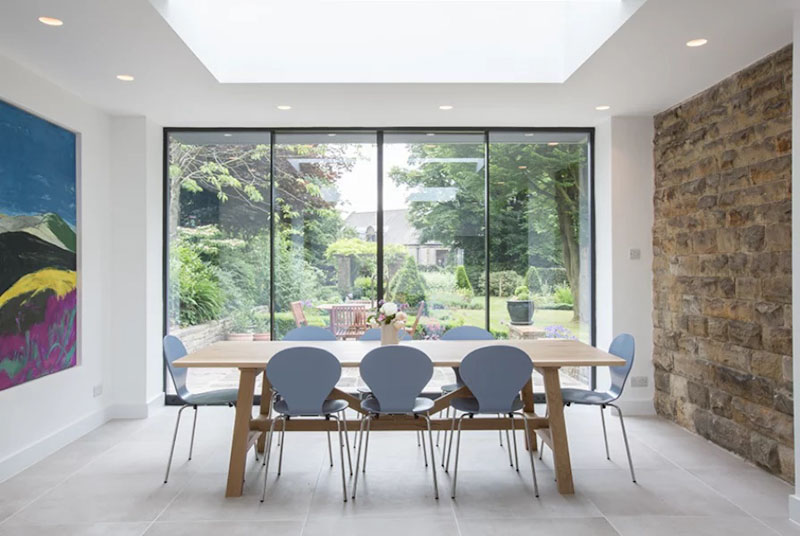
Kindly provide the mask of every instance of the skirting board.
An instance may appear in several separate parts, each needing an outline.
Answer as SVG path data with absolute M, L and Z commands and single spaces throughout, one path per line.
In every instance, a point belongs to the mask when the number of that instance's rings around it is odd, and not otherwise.
M 800 524 L 800 496 L 793 494 L 788 496 L 789 506 L 789 519 L 795 523 Z
M 142 419 L 146 418 L 162 407 L 164 406 L 164 393 L 159 393 L 146 403 L 132 404 L 113 404 L 108 408 L 107 413 L 109 419 Z
M 106 410 L 98 410 L 56 431 L 40 440 L 26 446 L 0 461 L 0 483 L 15 475 L 100 426 L 109 420 Z

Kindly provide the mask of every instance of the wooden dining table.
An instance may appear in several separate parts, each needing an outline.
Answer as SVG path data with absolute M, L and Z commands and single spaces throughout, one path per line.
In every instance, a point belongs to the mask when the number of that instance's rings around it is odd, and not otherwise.
M 507 345 L 517 347 L 529 355 L 536 370 L 542 374 L 548 411 L 544 416 L 535 414 L 532 378 L 522 390 L 523 407 L 530 424 L 530 436 L 526 436 L 526 448 L 537 449 L 537 436 L 552 449 L 558 491 L 562 494 L 573 494 L 574 490 L 566 426 L 564 416 L 559 373 L 560 367 L 599 366 L 622 366 L 625 361 L 587 344 L 574 340 L 541 339 L 537 340 L 459 341 L 428 340 L 400 342 L 425 352 L 437 367 L 458 367 L 465 355 L 478 348 L 493 345 Z M 253 415 L 256 376 L 264 371 L 271 357 L 281 350 L 301 346 L 321 348 L 329 351 L 338 358 L 343 367 L 358 367 L 365 354 L 380 345 L 380 341 L 292 341 L 242 342 L 227 341 L 216 343 L 191 353 L 175 361 L 173 366 L 189 368 L 239 368 L 240 377 L 227 480 L 226 497 L 242 496 L 247 454 L 252 447 L 263 453 L 272 420 L 272 399 L 271 386 L 264 374 L 259 412 Z M 421 430 L 427 427 L 426 420 L 403 416 L 393 416 L 372 421 L 371 431 Z M 511 430 L 511 419 L 507 417 L 464 419 L 461 430 Z M 322 419 L 296 419 L 285 421 L 287 431 L 336 431 L 336 422 Z M 469 389 L 463 387 L 452 392 L 438 396 L 429 415 L 435 414 L 447 408 L 452 398 L 470 396 Z M 352 410 L 363 414 L 358 396 L 336 388 L 329 397 L 348 401 Z M 443 418 L 431 418 L 433 430 L 450 430 L 452 420 Z M 361 421 L 350 420 L 347 429 L 355 430 Z

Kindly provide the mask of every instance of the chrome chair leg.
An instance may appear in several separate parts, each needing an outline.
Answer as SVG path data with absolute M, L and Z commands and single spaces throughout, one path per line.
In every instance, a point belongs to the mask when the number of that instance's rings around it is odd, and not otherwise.
M 194 412 L 192 432 L 191 436 L 189 453 L 188 460 L 192 460 L 193 447 L 195 436 L 197 417 L 198 406 L 193 406 Z
M 498 430 L 499 444 L 502 448 L 503 447 L 502 432 L 499 428 Z M 498 418 L 502 415 L 498 414 Z M 509 460 L 510 458 L 510 451 L 509 453 Z
M 427 454 L 425 446 L 425 440 L 424 433 L 422 430 L 418 430 L 418 433 L 421 437 L 421 445 L 423 453 L 424 459 L 424 464 L 427 469 L 428 466 L 428 461 Z
M 178 411 L 175 428 L 174 430 L 172 443 L 169 456 L 168 463 L 165 475 L 164 483 L 167 483 L 171 467 L 177 435 L 179 427 L 181 416 L 183 410 L 190 406 L 184 404 Z
M 604 405 L 600 405 L 601 420 L 602 424 L 603 433 L 606 455 L 607 459 L 610 460 L 609 448 L 608 443 L 607 436 L 606 425 L 604 417 L 604 411 L 605 407 Z
M 513 469 L 514 465 L 513 460 L 512 461 L 511 441 L 510 441 L 508 429 L 506 429 L 506 443 L 508 452 L 509 462 L 510 465 Z M 500 444 L 501 448 L 503 445 L 502 440 L 501 438 Z M 498 430 L 498 433 L 502 436 L 501 430 Z M 498 414 L 498 418 L 502 418 L 502 415 Z
M 328 447 L 329 459 L 330 467 L 333 467 L 333 462 L 332 451 L 331 442 L 330 431 L 326 431 Z
M 368 454 L 371 426 L 371 422 L 372 418 L 371 417 L 367 419 L 366 426 L 366 433 L 364 455 L 362 470 L 365 474 Z
M 458 421 L 456 448 L 455 461 L 453 479 L 451 494 L 451 498 L 455 500 L 456 492 L 457 478 L 459 457 L 460 449 L 460 444 L 462 423 L 463 419 L 470 414 L 463 414 Z
M 528 449 L 530 459 L 533 481 L 534 485 L 535 497 L 539 497 L 538 483 L 537 480 L 534 462 L 534 458 L 532 449 Z M 524 423 L 526 437 L 529 437 L 531 435 L 531 431 L 528 418 L 524 413 L 519 413 L 522 415 Z
M 518 457 L 517 444 L 513 414 L 509 415 L 511 422 L 511 435 L 513 443 L 514 451 L 514 458 L 516 467 L 516 471 L 519 472 L 519 466 Z M 509 453 L 510 451 L 510 445 L 509 447 Z
M 615 408 L 619 414 L 620 422 L 628 460 L 632 479 L 633 483 L 636 483 L 636 479 L 630 451 L 629 444 L 624 423 L 623 414 L 619 407 L 613 404 L 606 404 Z
M 420 447 L 421 445 L 420 435 L 420 431 L 418 429 L 416 432 L 417 446 Z
M 356 465 L 354 481 L 352 498 L 355 499 L 356 497 L 357 484 L 358 480 L 360 464 L 361 460 L 361 449 L 363 442 L 364 431 L 366 423 L 371 417 L 367 416 L 361 419 L 358 441 L 358 445 L 356 461 Z
M 433 438 L 431 421 L 429 415 L 423 415 L 427 423 L 427 427 L 428 431 L 430 452 L 432 473 L 433 473 L 433 479 L 435 495 L 435 500 L 439 498 L 437 475 L 436 472 L 435 455 Z
M 446 465 L 444 465 L 446 474 L 449 470 L 450 461 L 451 455 L 453 438 L 455 430 L 456 422 L 456 414 L 454 409 L 451 424 L 450 436 L 447 449 L 447 458 Z
M 287 419 L 285 416 L 282 421 L 282 427 L 280 435 L 280 441 L 279 462 L 277 474 L 280 477 L 282 470 L 282 461 L 284 448 L 286 423 Z
M 349 471 L 350 476 L 352 476 L 353 472 L 351 456 L 350 451 L 348 430 L 347 427 L 347 422 L 346 413 L 343 413 L 342 422 L 345 443 L 347 452 Z
M 264 503 L 267 488 L 268 470 L 269 463 L 271 451 L 272 441 L 275 425 L 278 419 L 283 417 L 279 417 L 272 420 L 269 432 L 266 443 L 266 453 L 264 459 L 264 465 L 265 469 L 264 474 L 264 484 L 262 494 L 261 502 Z
M 332 418 L 336 420 L 337 426 L 337 430 L 339 441 L 340 447 L 339 449 L 340 453 L 341 475 L 342 479 L 343 499 L 344 502 L 347 502 L 347 498 L 346 479 L 345 475 L 344 454 L 344 450 L 345 446 L 342 435 L 342 423 L 338 416 L 334 415 L 331 415 Z M 349 448 L 348 453 L 349 455 Z

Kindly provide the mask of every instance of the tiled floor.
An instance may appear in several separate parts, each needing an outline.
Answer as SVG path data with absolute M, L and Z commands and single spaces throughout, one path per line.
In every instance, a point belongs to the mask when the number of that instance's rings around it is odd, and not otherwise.
M 339 467 L 329 468 L 324 434 L 296 433 L 287 435 L 283 474 L 278 478 L 271 466 L 267 502 L 259 503 L 262 469 L 249 457 L 245 496 L 235 499 L 223 498 L 233 411 L 226 408 L 201 410 L 193 461 L 186 461 L 190 428 L 189 418 L 183 423 L 169 485 L 162 482 L 176 408 L 167 408 L 145 421 L 112 421 L 0 486 L 0 535 L 74 536 L 91 535 L 193 535 L 307 535 L 389 536 L 406 534 L 443 536 L 588 535 L 800 535 L 800 528 L 787 521 L 787 502 L 790 486 L 674 425 L 654 417 L 627 419 L 639 484 L 630 483 L 618 421 L 609 419 L 611 461 L 605 460 L 599 417 L 595 408 L 569 408 L 567 412 L 576 491 L 573 497 L 556 493 L 549 450 L 537 464 L 541 498 L 534 499 L 528 459 L 521 450 L 519 474 L 509 467 L 507 455 L 492 432 L 464 433 L 457 500 L 450 500 L 450 476 L 439 471 L 441 499 L 433 500 L 430 469 L 425 470 L 413 433 L 373 433 L 366 476 L 360 481 L 357 501 L 342 502 Z

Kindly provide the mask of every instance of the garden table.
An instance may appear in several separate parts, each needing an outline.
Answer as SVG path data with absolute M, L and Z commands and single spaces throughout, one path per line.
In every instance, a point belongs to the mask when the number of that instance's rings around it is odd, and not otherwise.
M 462 359 L 474 349 L 491 345 L 509 345 L 521 349 L 531 357 L 534 367 L 543 375 L 545 394 L 549 411 L 545 417 L 535 414 L 532 381 L 528 381 L 522 392 L 525 413 L 529 417 L 531 436 L 526 438 L 527 447 L 536 450 L 536 436 L 540 437 L 552 449 L 558 490 L 562 494 L 574 493 L 570 459 L 561 392 L 559 373 L 560 367 L 589 366 L 622 366 L 625 361 L 587 344 L 574 340 L 541 339 L 537 340 L 455 341 L 428 340 L 400 342 L 425 352 L 437 367 L 458 367 Z M 175 367 L 222 368 L 239 368 L 240 378 L 233 432 L 226 492 L 226 497 L 237 497 L 242 495 L 247 453 L 252 446 L 263 452 L 272 416 L 270 385 L 264 376 L 259 413 L 254 417 L 252 412 L 256 376 L 264 371 L 271 356 L 283 349 L 300 346 L 316 347 L 328 350 L 338 358 L 343 367 L 358 367 L 365 353 L 380 345 L 379 341 L 292 341 L 242 342 L 227 341 L 216 343 L 174 361 Z M 425 420 L 402 416 L 378 419 L 372 422 L 371 431 L 394 430 L 420 430 L 427 427 Z M 511 428 L 511 419 L 503 417 L 463 420 L 462 430 L 503 430 Z M 286 431 L 336 431 L 335 421 L 297 419 L 286 421 Z M 447 408 L 452 398 L 470 396 L 468 389 L 464 387 L 435 399 L 432 415 Z M 351 409 L 362 413 L 359 399 L 354 395 L 335 388 L 330 397 L 347 400 Z M 451 420 L 439 418 L 431 420 L 433 430 L 450 430 Z M 360 421 L 349 421 L 348 427 L 355 430 Z

